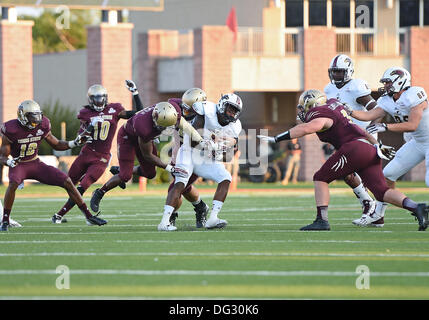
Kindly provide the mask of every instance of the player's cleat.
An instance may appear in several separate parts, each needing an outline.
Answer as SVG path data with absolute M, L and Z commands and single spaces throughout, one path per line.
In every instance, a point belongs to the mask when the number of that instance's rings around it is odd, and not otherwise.
M 173 231 L 177 230 L 177 227 L 173 226 L 174 225 L 164 224 L 160 223 L 158 226 L 158 231 Z
M 120 170 L 120 167 L 118 166 L 111 166 L 110 168 L 110 172 L 114 175 L 115 175 L 119 174 Z M 121 182 L 119 185 L 120 188 L 125 189 L 126 187 L 126 183 L 122 181 Z
M 207 229 L 222 228 L 224 228 L 228 223 L 227 221 L 222 219 L 216 218 L 213 219 L 209 218 L 206 223 L 205 226 Z
M 177 217 L 178 219 L 178 213 L 176 212 L 174 212 L 170 215 L 169 222 L 171 226 L 175 226 L 176 222 Z
M 201 203 L 205 205 L 202 208 L 198 207 L 194 208 L 195 213 L 196 211 L 195 217 L 196 215 L 196 228 L 202 228 L 206 225 L 208 212 L 209 212 L 209 208 L 205 203 Z
M 308 225 L 301 228 L 299 229 L 302 231 L 328 231 L 330 230 L 330 226 L 328 222 L 320 218 L 316 218 L 316 219 L 313 223 Z
M 8 231 L 9 225 L 9 223 L 7 222 L 2 222 L 1 226 L 0 227 L 0 231 Z
M 369 226 L 371 227 L 375 227 L 380 228 L 384 226 L 384 217 L 382 217 L 376 221 L 372 222 Z
M 10 218 L 9 219 L 9 227 L 22 227 L 22 225 L 16 221 Z
M 419 227 L 418 231 L 425 231 L 428 225 L 428 215 L 429 207 L 424 203 L 419 203 L 417 209 L 415 213 L 412 213 L 413 217 L 414 215 L 417 221 L 418 219 Z
M 370 215 L 362 215 L 361 218 L 354 220 L 353 223 L 354 224 L 358 226 L 364 227 L 372 225 L 372 223 L 374 223 L 382 219 L 383 219 L 383 224 L 384 226 L 384 221 L 383 217 L 376 215 L 376 213 L 374 213 Z
M 105 224 L 108 222 L 96 216 L 92 216 L 86 219 L 86 221 L 87 225 L 91 226 L 96 225 L 100 226 Z
M 90 202 L 90 206 L 92 211 L 98 214 L 99 212 L 100 214 L 99 206 L 100 202 L 104 195 L 104 194 L 98 187 L 93 193 Z
M 67 220 L 60 215 L 56 214 L 54 214 L 52 218 L 52 223 L 56 224 L 67 223 Z

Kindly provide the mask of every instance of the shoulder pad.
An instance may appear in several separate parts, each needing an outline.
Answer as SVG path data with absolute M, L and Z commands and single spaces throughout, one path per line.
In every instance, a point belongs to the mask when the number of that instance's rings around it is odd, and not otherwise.
M 404 97 L 404 101 L 405 105 L 409 107 L 413 107 L 418 105 L 424 101 L 427 100 L 427 95 L 425 91 L 422 87 L 413 87 L 415 86 L 411 87 L 403 93 Z
M 357 98 L 369 95 L 371 94 L 371 90 L 368 85 L 367 82 L 361 79 L 353 79 L 351 84 L 350 89 L 352 93 L 353 96 Z

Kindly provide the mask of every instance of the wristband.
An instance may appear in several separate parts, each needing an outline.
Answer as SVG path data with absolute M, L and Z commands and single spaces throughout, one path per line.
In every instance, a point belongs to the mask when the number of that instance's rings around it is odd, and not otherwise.
M 174 168 L 172 165 L 168 164 L 165 169 L 166 170 L 170 172 L 173 172 L 173 168 Z
M 132 95 L 138 95 L 139 93 L 137 89 L 136 91 L 132 92 Z
M 68 141 L 68 147 L 71 149 L 75 147 L 76 147 L 76 145 L 74 141 Z
M 278 135 L 274 137 L 276 143 L 277 142 L 285 140 L 290 140 L 291 138 L 289 130 L 285 132 Z

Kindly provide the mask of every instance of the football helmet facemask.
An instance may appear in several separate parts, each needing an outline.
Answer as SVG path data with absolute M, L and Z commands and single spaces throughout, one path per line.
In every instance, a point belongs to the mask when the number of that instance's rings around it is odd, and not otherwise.
M 152 116 L 155 128 L 160 131 L 162 131 L 169 127 L 174 128 L 177 122 L 179 116 L 177 110 L 170 103 L 166 102 L 158 102 L 155 106 L 152 112 Z
M 18 106 L 17 117 L 18 121 L 25 127 L 31 129 L 35 128 L 42 123 L 43 114 L 40 107 L 38 103 L 32 100 L 25 100 Z
M 92 86 L 88 89 L 88 93 L 87 93 L 89 105 L 92 109 L 98 112 L 99 112 L 103 111 L 107 104 L 107 97 L 108 99 L 107 90 L 101 85 L 97 84 Z
M 411 76 L 409 72 L 405 68 L 399 67 L 391 67 L 385 71 L 380 81 L 384 86 L 379 91 L 386 93 L 390 96 L 403 90 L 411 86 Z
M 190 120 L 195 114 L 195 113 L 192 108 L 193 104 L 196 102 L 206 101 L 207 100 L 207 96 L 205 92 L 201 89 L 199 88 L 189 88 L 182 96 L 182 103 L 181 105 L 182 109 L 182 113 L 186 120 Z
M 341 54 L 334 57 L 331 62 L 328 71 L 329 76 L 331 83 L 336 85 L 341 86 L 350 81 L 354 72 L 354 67 L 352 59 L 346 55 Z
M 221 98 L 216 106 L 217 108 L 217 112 L 220 125 L 226 125 L 232 122 L 235 122 L 239 117 L 243 108 L 243 104 L 241 98 L 235 94 L 231 93 L 227 94 L 221 96 Z
M 300 96 L 297 108 L 298 108 L 298 115 L 299 119 L 303 122 L 305 122 L 305 117 L 307 113 L 311 108 L 326 104 L 327 99 L 325 94 L 318 90 L 314 89 L 309 89 L 311 90 L 304 91 Z

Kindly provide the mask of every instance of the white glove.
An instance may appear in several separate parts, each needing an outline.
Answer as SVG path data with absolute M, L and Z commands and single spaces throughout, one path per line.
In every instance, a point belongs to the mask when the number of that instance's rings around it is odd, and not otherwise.
M 138 93 L 137 87 L 135 83 L 131 80 L 125 80 L 126 87 L 133 95 L 137 95 Z
M 93 140 L 92 136 L 81 134 L 79 134 L 73 141 L 69 141 L 68 144 L 68 145 L 70 149 L 72 148 L 81 146 L 87 143 L 92 143 L 93 141 Z
M 210 152 L 215 151 L 216 151 L 219 149 L 219 145 L 212 140 L 210 139 L 204 139 L 200 141 L 199 146 L 202 150 L 206 150 Z
M 15 157 L 17 158 L 9 159 L 7 160 L 6 165 L 10 167 L 11 168 L 13 168 L 17 166 L 21 158 L 22 157 Z
M 261 139 L 263 141 L 272 142 L 270 143 L 275 143 L 276 141 L 275 142 L 275 137 L 262 135 L 257 135 L 257 138 Z
M 369 125 L 366 129 L 366 131 L 371 134 L 379 133 L 387 131 L 387 124 L 385 123 L 377 123 Z
M 91 118 L 91 125 L 94 126 L 98 123 L 104 122 L 104 121 L 103 117 L 99 116 Z
M 377 154 L 381 159 L 388 160 L 392 160 L 394 157 L 396 153 L 394 147 L 383 145 L 381 141 L 377 144 L 373 145 L 375 146 L 377 150 Z
M 173 166 L 169 164 L 169 165 L 166 166 L 165 170 L 169 171 L 173 176 L 178 177 L 186 178 L 188 176 L 188 172 L 185 170 L 178 167 Z

